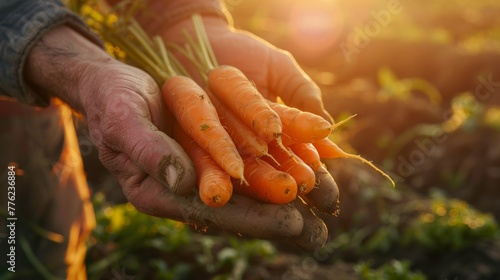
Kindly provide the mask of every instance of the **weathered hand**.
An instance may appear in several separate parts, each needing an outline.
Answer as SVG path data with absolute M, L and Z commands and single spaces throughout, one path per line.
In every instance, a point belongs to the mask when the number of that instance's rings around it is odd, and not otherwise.
M 157 83 L 148 75 L 142 71 L 113 59 L 103 50 L 68 27 L 62 26 L 54 28 L 43 36 L 30 53 L 27 64 L 26 73 L 29 83 L 43 91 L 61 98 L 85 115 L 92 140 L 99 152 L 99 156 L 104 166 L 116 177 L 128 199 L 140 210 L 153 215 L 161 215 L 163 206 L 162 193 L 166 191 L 182 195 L 191 194 L 196 184 L 196 177 L 191 161 L 178 144 L 159 129 L 165 117 Z
M 213 226 L 222 230 L 254 237 L 270 239 L 279 239 L 294 238 L 301 233 L 304 225 L 303 214 L 290 205 L 281 205 L 261 204 L 244 196 L 234 195 L 226 207 L 214 208 L 205 206 L 195 191 L 195 177 L 189 161 L 182 157 L 184 152 L 174 141 L 158 130 L 151 120 L 161 121 L 161 108 L 156 85 L 144 72 L 123 64 L 108 63 L 95 73 L 95 80 L 91 83 L 99 86 L 97 91 L 102 100 L 91 98 L 93 106 L 85 106 L 91 108 L 86 112 L 90 133 L 99 150 L 101 161 L 118 179 L 128 200 L 141 211 L 152 215 L 169 218 L 194 224 L 201 227 Z M 303 243 L 310 247 L 318 244 Z
M 303 220 L 311 213 L 309 208 L 280 205 L 264 204 L 242 196 L 234 195 L 229 203 L 221 208 L 212 208 L 203 204 L 196 193 L 196 179 L 191 162 L 177 143 L 166 135 L 160 128 L 165 117 L 163 110 L 158 87 L 150 76 L 140 70 L 117 61 L 108 56 L 104 51 L 71 29 L 63 26 L 57 27 L 45 34 L 32 50 L 28 59 L 25 74 L 28 83 L 49 95 L 59 97 L 85 115 L 92 140 L 99 151 L 100 158 L 105 167 L 111 171 L 121 185 L 126 197 L 136 208 L 144 213 L 191 223 L 202 227 L 213 226 L 222 230 L 258 238 L 271 239 L 289 239 L 306 249 L 314 249 L 324 244 L 326 237 L 326 229 L 321 221 L 315 224 L 310 223 L 311 219 Z M 307 229 L 322 229 L 322 238 L 310 239 Z
M 163 110 L 158 86 L 152 78 L 143 71 L 116 61 L 112 61 L 100 66 L 88 74 L 89 92 L 84 106 L 90 135 L 99 151 L 99 157 L 105 167 L 113 173 L 123 188 L 124 193 L 129 201 L 140 210 L 149 214 L 158 215 L 164 215 L 162 208 L 164 208 L 163 193 L 168 191 L 178 195 L 187 195 L 192 193 L 196 185 L 196 176 L 190 160 L 178 144 L 159 129 L 165 117 Z

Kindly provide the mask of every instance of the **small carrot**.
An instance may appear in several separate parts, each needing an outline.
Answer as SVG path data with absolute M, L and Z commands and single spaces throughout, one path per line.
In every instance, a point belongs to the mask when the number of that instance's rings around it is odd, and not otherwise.
M 166 81 L 162 87 L 162 95 L 166 106 L 173 114 L 184 131 L 195 140 L 197 144 L 210 154 L 221 167 L 234 178 L 244 179 L 244 168 L 243 161 L 229 135 L 220 123 L 216 110 L 210 101 L 204 90 L 195 83 L 192 79 L 182 76 L 174 76 Z
M 375 170 L 388 179 L 395 188 L 395 183 L 389 175 L 388 175 L 377 167 L 371 162 L 358 155 L 351 154 L 344 151 L 335 143 L 328 138 L 325 138 L 318 141 L 312 143 L 317 150 L 321 158 L 331 158 L 329 159 L 338 158 L 350 158 L 359 160 L 364 163 L 368 165 Z
M 289 146 L 289 147 L 292 151 L 294 153 L 300 158 L 308 165 L 311 167 L 314 172 L 318 172 L 319 168 L 323 166 L 322 162 L 317 150 L 316 149 L 312 143 L 296 143 Z
M 298 143 L 307 143 L 316 141 L 327 137 L 336 128 L 355 116 L 355 115 L 349 117 L 333 125 L 322 117 L 318 115 L 279 103 L 268 101 L 271 107 L 279 116 L 282 122 L 283 128 L 283 134 L 287 136 L 292 141 Z M 286 142 L 290 142 L 284 140 L 285 145 L 286 147 Z
M 254 157 L 248 157 L 244 159 L 245 167 L 245 177 L 250 185 L 248 186 L 235 182 L 233 186 L 235 192 L 252 197 L 265 202 L 277 204 L 285 204 L 290 202 L 296 198 L 297 194 L 297 184 L 292 176 L 284 172 L 277 170 L 265 161 Z
M 208 206 L 213 207 L 220 207 L 226 204 L 232 196 L 233 188 L 229 174 L 222 169 L 207 152 L 202 149 L 193 139 L 182 130 L 178 123 L 174 123 L 174 136 L 176 140 L 182 147 L 193 161 L 198 178 L 198 186 L 200 199 Z
M 306 164 L 301 158 L 296 155 L 291 151 L 286 152 L 279 147 L 276 142 L 272 142 L 269 146 L 269 152 L 277 162 L 273 162 L 268 158 L 262 158 L 267 162 L 272 165 L 276 169 L 287 173 L 291 175 L 295 180 L 297 184 L 298 190 L 298 195 L 306 194 L 311 191 L 314 186 L 315 182 L 315 176 L 314 172 L 311 167 Z
M 240 70 L 234 67 L 226 65 L 221 65 L 210 70 L 208 77 L 208 86 L 211 92 L 214 94 L 263 139 L 268 143 L 280 137 L 282 133 L 282 124 L 280 118 L 276 112 L 272 110 L 266 100 Z
M 216 109 L 221 123 L 224 127 L 235 144 L 240 155 L 245 156 L 252 155 L 258 157 L 268 155 L 268 147 L 267 143 L 237 117 L 231 110 L 209 91 L 207 93 Z
M 283 133 L 289 137 L 295 142 L 313 142 L 327 137 L 331 132 L 332 125 L 322 117 L 309 112 L 302 111 L 296 108 L 274 102 L 268 102 L 270 106 L 279 116 L 282 122 L 283 128 Z

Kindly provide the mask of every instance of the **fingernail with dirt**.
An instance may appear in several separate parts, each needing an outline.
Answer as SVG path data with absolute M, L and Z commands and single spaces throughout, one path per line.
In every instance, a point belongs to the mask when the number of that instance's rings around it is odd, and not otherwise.
M 158 167 L 158 177 L 165 183 L 167 188 L 174 193 L 180 192 L 182 190 L 178 190 L 180 181 L 182 180 L 184 173 L 184 167 L 177 161 L 175 156 L 169 155 L 162 158 Z

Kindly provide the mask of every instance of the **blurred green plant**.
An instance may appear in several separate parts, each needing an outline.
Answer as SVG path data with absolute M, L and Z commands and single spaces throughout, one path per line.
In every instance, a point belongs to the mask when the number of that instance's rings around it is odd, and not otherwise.
M 355 270 L 359 275 L 361 280 L 382 280 L 380 279 L 389 280 L 424 280 L 426 279 L 425 275 L 419 272 L 415 272 L 411 271 L 410 266 L 410 262 L 408 261 L 393 260 L 389 262 L 376 269 L 372 268 L 371 263 L 369 262 L 362 262 L 355 266 Z
M 490 112 L 489 118 L 481 117 L 485 114 L 486 110 L 484 105 L 476 101 L 473 95 L 469 92 L 465 92 L 453 98 L 449 109 L 445 112 L 445 116 L 447 119 L 440 123 L 434 124 L 420 124 L 410 128 L 398 136 L 391 144 L 391 148 L 388 152 L 387 158 L 396 158 L 398 153 L 410 142 L 420 137 L 433 139 L 434 138 L 438 138 L 445 134 L 450 134 L 458 130 L 473 131 L 483 124 L 487 124 L 495 128 L 495 123 L 499 123 L 491 119 L 491 116 L 495 116 L 495 111 Z
M 155 279 L 191 279 L 196 272 L 202 272 L 213 276 L 212 279 L 242 279 L 250 263 L 256 260 L 266 260 L 277 254 L 276 250 L 270 242 L 256 239 L 243 239 L 235 237 L 205 235 L 194 232 L 184 224 L 176 221 L 150 216 L 139 212 L 130 204 L 110 205 L 101 193 L 96 193 L 93 200 L 97 223 L 89 242 L 89 251 L 99 252 L 100 257 L 94 259 L 90 253 L 87 259 L 88 274 L 90 279 L 101 279 L 106 274 L 125 270 L 130 276 L 146 271 L 155 275 Z
M 480 212 L 464 201 L 460 200 L 447 198 L 443 193 L 436 191 L 432 193 L 430 198 L 421 198 L 415 197 L 409 200 L 399 198 L 396 194 L 390 198 L 379 189 L 373 189 L 369 199 L 361 199 L 362 195 L 358 195 L 358 200 L 363 202 L 356 214 L 365 213 L 364 217 L 360 219 L 349 228 L 345 228 L 334 237 L 326 246 L 332 254 L 331 259 L 346 258 L 363 259 L 369 256 L 385 256 L 395 251 L 399 248 L 405 248 L 418 247 L 427 252 L 458 250 L 473 246 L 485 241 L 491 241 L 500 238 L 499 226 L 493 215 Z M 398 189 L 396 192 L 404 191 L 407 196 L 411 191 Z M 376 212 L 376 220 L 369 213 Z M 352 220 L 357 219 L 354 214 Z
M 456 44 L 461 48 L 469 53 L 474 54 L 482 53 L 486 51 L 500 53 L 500 28 L 497 24 L 486 28 L 476 30 L 467 36 L 465 36 Z
M 89 241 L 90 250 L 94 248 L 104 252 L 105 257 L 97 260 L 87 259 L 89 278 L 94 279 L 98 279 L 107 271 L 126 267 L 129 272 L 134 273 L 138 271 L 140 266 L 144 264 L 144 259 L 140 259 L 140 252 L 149 249 L 153 251 L 165 254 L 170 254 L 180 250 L 185 246 L 189 245 L 193 240 L 193 236 L 189 230 L 182 224 L 172 220 L 159 218 L 140 213 L 129 203 L 125 204 L 111 205 L 107 204 L 104 195 L 98 193 L 94 195 L 94 207 L 96 210 L 96 226 Z M 153 265 L 153 269 L 160 269 L 160 266 Z M 152 263 L 156 265 L 158 261 L 156 263 L 153 259 Z M 177 268 L 169 268 L 174 271 Z
M 441 124 L 443 131 L 447 133 L 450 133 L 460 128 L 471 131 L 478 127 L 481 122 L 481 117 L 484 113 L 485 109 L 484 105 L 478 102 L 470 92 L 465 92 L 453 98 L 451 105 L 450 112 L 450 117 Z
M 413 92 L 421 92 L 427 97 L 432 105 L 440 105 L 442 98 L 440 92 L 432 83 L 420 78 L 413 78 L 399 79 L 388 67 L 382 67 L 378 72 L 378 82 L 381 87 L 379 94 L 381 98 L 392 97 L 407 101 L 409 100 Z
M 231 279 L 242 279 L 244 274 L 248 267 L 251 261 L 255 258 L 263 260 L 268 260 L 277 254 L 277 252 L 270 242 L 256 239 L 245 240 L 235 237 L 228 238 L 229 246 L 223 248 L 219 250 L 214 250 L 214 245 L 216 245 L 213 238 L 204 237 L 202 241 L 203 249 L 204 250 L 197 255 L 197 262 L 204 266 L 207 271 L 215 275 L 212 279 L 214 280 Z
M 403 235 L 403 244 L 415 243 L 423 246 L 431 251 L 450 250 L 459 250 L 486 240 L 493 240 L 499 236 L 499 228 L 497 223 L 492 214 L 482 213 L 470 206 L 467 202 L 455 199 L 448 199 L 442 196 L 435 195 L 435 197 L 423 208 L 421 212 L 415 219 L 410 222 Z
M 484 115 L 483 120 L 485 124 L 486 125 L 498 131 L 500 131 L 500 107 L 492 107 L 487 109 Z
M 140 241 L 140 246 L 144 245 L 160 249 L 167 252 L 172 252 L 191 242 L 193 238 L 189 231 L 184 224 L 171 220 L 149 216 L 138 211 L 129 203 L 110 206 L 98 201 L 105 198 L 102 196 L 96 195 L 96 199 L 97 207 L 101 203 L 102 206 L 96 214 L 97 225 L 94 231 L 93 237 L 103 242 L 112 242 L 132 248 Z
M 393 245 L 398 243 L 401 235 L 398 228 L 401 222 L 399 213 L 390 213 L 386 212 L 381 214 L 382 225 L 369 237 L 364 245 L 364 249 L 369 252 L 386 252 L 393 248 Z

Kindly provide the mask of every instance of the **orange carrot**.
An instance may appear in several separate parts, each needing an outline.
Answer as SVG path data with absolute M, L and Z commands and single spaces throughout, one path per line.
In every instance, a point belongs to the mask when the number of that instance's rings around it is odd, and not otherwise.
M 268 102 L 270 106 L 279 116 L 282 122 L 283 128 L 283 133 L 289 137 L 295 142 L 313 142 L 327 137 L 331 132 L 332 125 L 322 117 L 309 112 L 302 111 L 296 108 L 274 102 Z
M 301 158 L 296 155 L 291 151 L 286 152 L 279 147 L 276 142 L 272 142 L 269 146 L 269 152 L 277 162 L 273 162 L 272 160 L 267 158 L 262 158 L 271 165 L 278 170 L 285 172 L 289 174 L 295 179 L 298 189 L 298 195 L 306 194 L 313 189 L 315 182 L 315 176 L 314 172 L 311 167 L 306 164 Z
M 211 70 L 208 75 L 208 86 L 211 92 L 214 94 L 263 139 L 267 142 L 280 138 L 282 131 L 282 123 L 277 113 L 272 110 L 266 100 L 240 70 L 232 66 L 222 65 Z
M 300 158 L 308 165 L 311 167 L 314 172 L 318 172 L 319 168 L 323 166 L 322 162 L 317 150 L 316 149 L 312 143 L 296 143 L 289 146 L 289 147 L 292 151 L 294 153 Z
M 290 136 L 286 135 L 288 134 L 283 133 L 281 138 L 282 142 L 282 144 L 284 147 L 288 147 L 298 142 L 293 141 Z
M 266 162 L 258 158 L 252 157 L 248 157 L 244 159 L 245 167 L 245 178 L 248 180 L 249 186 L 246 186 L 237 182 L 235 182 L 233 187 L 235 192 L 269 203 L 280 204 L 285 204 L 290 202 L 296 198 L 297 192 L 297 184 L 292 176 L 284 172 L 277 170 Z
M 335 129 L 355 116 L 355 114 L 333 125 L 322 117 L 318 115 L 279 103 L 268 101 L 271 107 L 279 116 L 282 122 L 283 128 L 283 142 L 286 147 L 290 142 L 301 143 L 308 143 L 323 139 L 328 136 Z
M 232 196 L 233 189 L 231 179 L 228 173 L 223 170 L 206 151 L 201 148 L 193 139 L 182 130 L 178 123 L 174 123 L 174 136 L 176 140 L 182 147 L 193 161 L 198 178 L 199 196 L 203 203 L 211 207 L 220 207 L 226 204 Z
M 368 165 L 375 170 L 388 179 L 395 188 L 395 183 L 390 176 L 385 173 L 374 165 L 374 164 L 369 161 L 358 155 L 351 154 L 344 151 L 335 143 L 328 138 L 325 138 L 318 141 L 312 143 L 317 150 L 321 158 L 331 158 L 329 159 L 338 158 L 350 158 L 359 160 L 364 163 Z
M 218 170 L 217 167 L 219 167 L 211 157 L 207 157 L 209 158 L 204 158 L 205 162 L 199 164 L 205 165 L 199 172 L 200 179 L 198 184 L 199 186 L 199 195 L 202 202 L 208 206 L 216 208 L 224 206 L 229 200 L 231 198 L 233 189 L 231 180 L 229 175 L 224 171 L 222 169 Z
M 258 157 L 268 155 L 268 144 L 261 138 L 250 128 L 245 124 L 224 104 L 215 96 L 208 91 L 207 94 L 216 108 L 221 123 L 224 127 L 235 144 L 240 155 L 245 156 L 252 155 Z
M 244 179 L 244 168 L 243 161 L 230 137 L 220 123 L 216 110 L 210 102 L 208 97 L 201 87 L 198 86 L 192 79 L 181 76 L 174 76 L 166 81 L 162 88 L 162 96 L 167 107 L 173 114 L 184 131 L 201 147 L 210 154 L 217 163 L 228 173 L 235 178 Z

